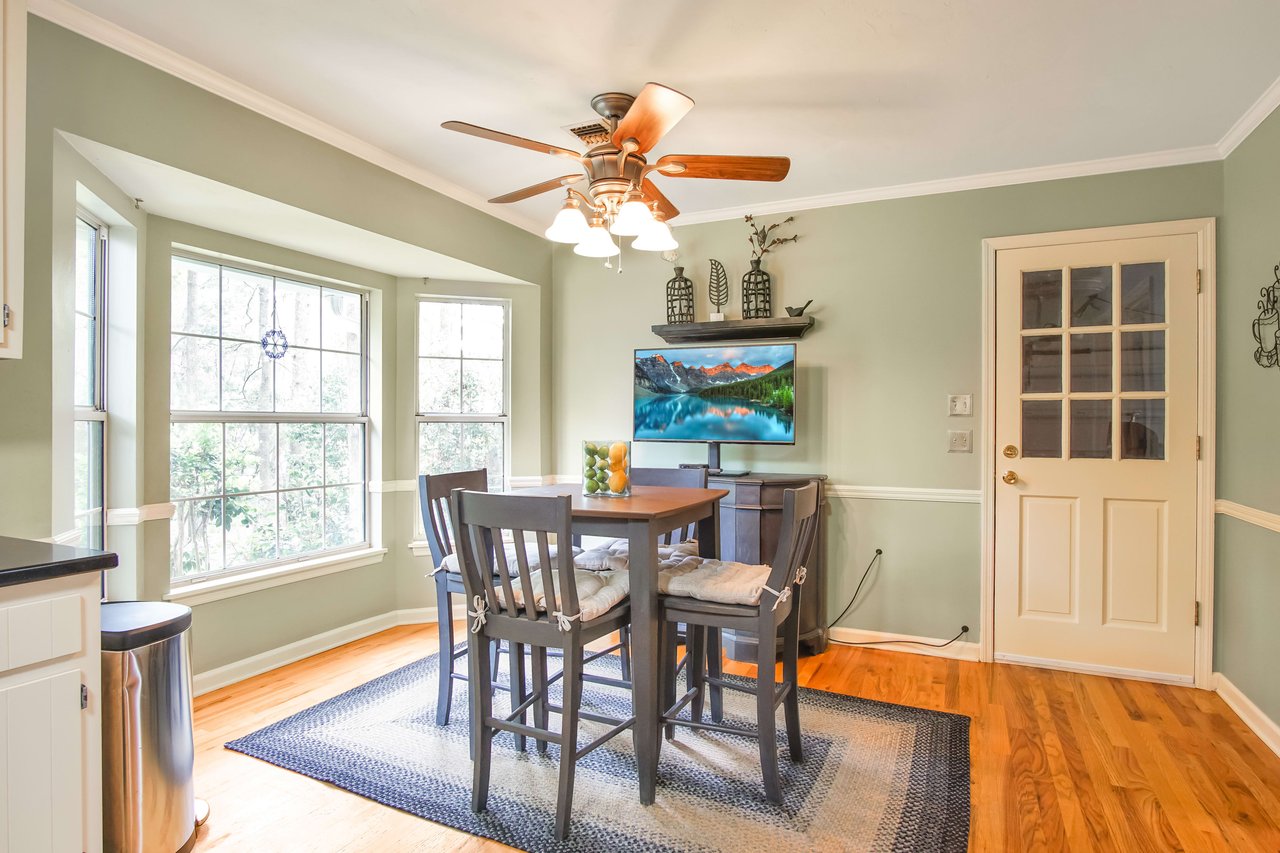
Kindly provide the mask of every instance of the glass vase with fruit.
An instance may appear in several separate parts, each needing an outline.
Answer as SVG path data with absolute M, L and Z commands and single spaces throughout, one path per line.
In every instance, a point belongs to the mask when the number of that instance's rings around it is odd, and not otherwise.
M 583 441 L 583 494 L 592 497 L 624 497 L 630 495 L 630 442 L 625 441 L 601 442 Z

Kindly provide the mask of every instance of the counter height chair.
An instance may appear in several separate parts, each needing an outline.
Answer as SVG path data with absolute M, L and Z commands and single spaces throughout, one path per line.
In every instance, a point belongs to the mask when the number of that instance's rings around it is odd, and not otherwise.
M 798 602 L 806 571 L 801 563 L 812 547 L 817 526 L 818 484 L 813 482 L 802 488 L 785 490 L 779 544 L 772 566 L 756 566 L 715 560 L 686 561 L 679 572 L 667 572 L 660 585 L 665 594 L 661 596 L 663 660 L 670 662 L 676 624 L 754 632 L 758 639 L 758 670 L 754 689 L 704 674 L 699 650 L 690 648 L 686 694 L 664 711 L 663 718 L 671 738 L 673 725 L 757 737 L 767 800 L 777 803 L 783 800 L 779 781 L 775 715 L 778 705 L 783 703 L 791 760 L 803 760 L 797 689 L 799 633 Z M 677 714 L 709 684 L 755 694 L 758 724 L 755 731 L 700 721 L 698 711 L 691 709 L 691 720 L 679 719 Z M 669 700 L 675 694 L 675 666 L 664 666 L 664 694 Z M 780 628 L 783 639 L 783 683 L 776 683 L 777 638 Z
M 722 690 L 718 683 L 722 676 L 723 657 L 720 628 L 699 626 L 694 637 L 690 638 L 687 631 L 677 633 L 677 639 L 685 642 L 686 654 L 676 665 L 676 672 L 688 665 L 689 655 L 696 645 L 705 661 L 706 673 L 713 678 L 708 689 L 711 719 L 715 722 L 721 722 L 723 718 Z M 632 485 L 643 485 L 688 488 L 707 488 L 708 472 L 707 468 L 633 468 L 631 474 Z M 685 528 L 673 530 L 659 537 L 660 548 L 696 541 L 696 524 Z M 700 719 L 705 695 L 700 692 L 693 700 L 695 715 Z M 671 651 L 674 655 L 674 644 Z
M 553 567 L 548 541 L 570 542 L 572 505 L 570 496 L 523 496 L 456 489 L 451 495 L 451 512 L 469 608 L 469 666 L 472 685 L 488 683 L 492 678 L 490 657 L 482 652 L 490 641 L 507 641 L 517 658 L 523 659 L 523 646 L 531 646 L 533 690 L 526 697 L 523 684 L 513 686 L 510 714 L 494 717 L 491 690 L 469 690 L 473 765 L 472 811 L 486 809 L 494 734 L 501 730 L 515 735 L 517 749 L 524 749 L 526 736 L 534 738 L 541 753 L 553 739 L 561 746 L 555 827 L 556 839 L 568 837 L 576 761 L 633 725 L 636 717 L 619 720 L 581 710 L 584 665 L 608 651 L 594 653 L 584 659 L 585 645 L 629 625 L 628 572 L 592 572 L 576 569 L 568 559 Z M 579 719 L 608 723 L 612 728 L 585 746 L 578 748 Z M 562 672 L 548 678 L 547 650 L 562 650 Z M 553 705 L 548 686 L 558 679 L 562 681 L 562 705 Z M 509 537 L 514 543 L 515 568 L 508 565 L 507 549 L 500 544 Z M 547 719 L 552 711 L 561 715 L 560 732 L 551 730 Z M 531 534 L 534 542 L 529 549 L 518 546 Z M 534 725 L 526 724 L 531 711 Z

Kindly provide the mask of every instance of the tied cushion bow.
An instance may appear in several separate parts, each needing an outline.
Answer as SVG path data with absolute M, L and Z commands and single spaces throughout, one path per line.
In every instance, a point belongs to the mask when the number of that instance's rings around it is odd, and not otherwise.
M 487 615 L 488 605 L 486 600 L 480 595 L 473 596 L 473 607 L 476 609 L 468 611 L 468 616 L 474 619 L 471 629 L 471 633 L 478 634 L 480 630 L 487 622 Z
M 554 615 L 557 621 L 558 629 L 562 632 L 568 632 L 572 630 L 572 622 L 576 620 L 581 620 L 581 613 L 572 616 L 568 616 L 561 611 L 555 611 Z

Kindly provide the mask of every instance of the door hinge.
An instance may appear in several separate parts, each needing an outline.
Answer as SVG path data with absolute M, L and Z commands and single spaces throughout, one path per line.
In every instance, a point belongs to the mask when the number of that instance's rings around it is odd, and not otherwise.
M 2 312 L 3 320 L 3 328 L 9 328 L 11 321 L 11 310 L 9 304 L 4 304 Z
M 1202 440 L 1201 436 L 1196 436 L 1196 459 L 1199 460 L 1202 458 Z
M 1202 270 L 1197 269 L 1196 278 L 1197 294 L 1202 293 Z
M 87 686 L 83 682 L 80 686 L 80 706 L 81 710 L 87 709 L 88 705 L 89 692 Z
M 1196 601 L 1194 608 L 1194 625 L 1198 627 L 1201 623 L 1201 606 L 1199 601 Z

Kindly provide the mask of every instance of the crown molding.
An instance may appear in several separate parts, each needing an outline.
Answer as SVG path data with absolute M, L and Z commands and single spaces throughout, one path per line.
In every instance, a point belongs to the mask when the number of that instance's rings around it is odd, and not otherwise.
M 1230 128 L 1216 146 L 1221 159 L 1225 159 L 1273 112 L 1280 106 L 1280 78 L 1277 78 Z
M 66 0 L 28 0 L 29 12 L 303 133 L 523 230 L 540 236 L 544 226 L 509 208 L 492 206 L 481 196 L 402 158 L 83 9 Z M 1217 143 L 1171 150 L 1011 170 L 802 197 L 681 214 L 673 227 L 734 219 L 747 214 L 765 215 L 1064 179 L 1224 160 L 1280 103 L 1280 79 L 1274 81 Z
M 489 205 L 486 199 L 434 173 L 289 105 L 64 0 L 29 0 L 28 12 L 282 124 L 500 220 L 540 236 L 544 227 L 511 209 Z
M 830 207 L 1032 183 L 1215 161 L 1221 159 L 1217 144 L 1156 152 L 1003 171 L 826 194 L 682 214 L 672 227 L 734 219 L 748 214 L 769 215 Z

